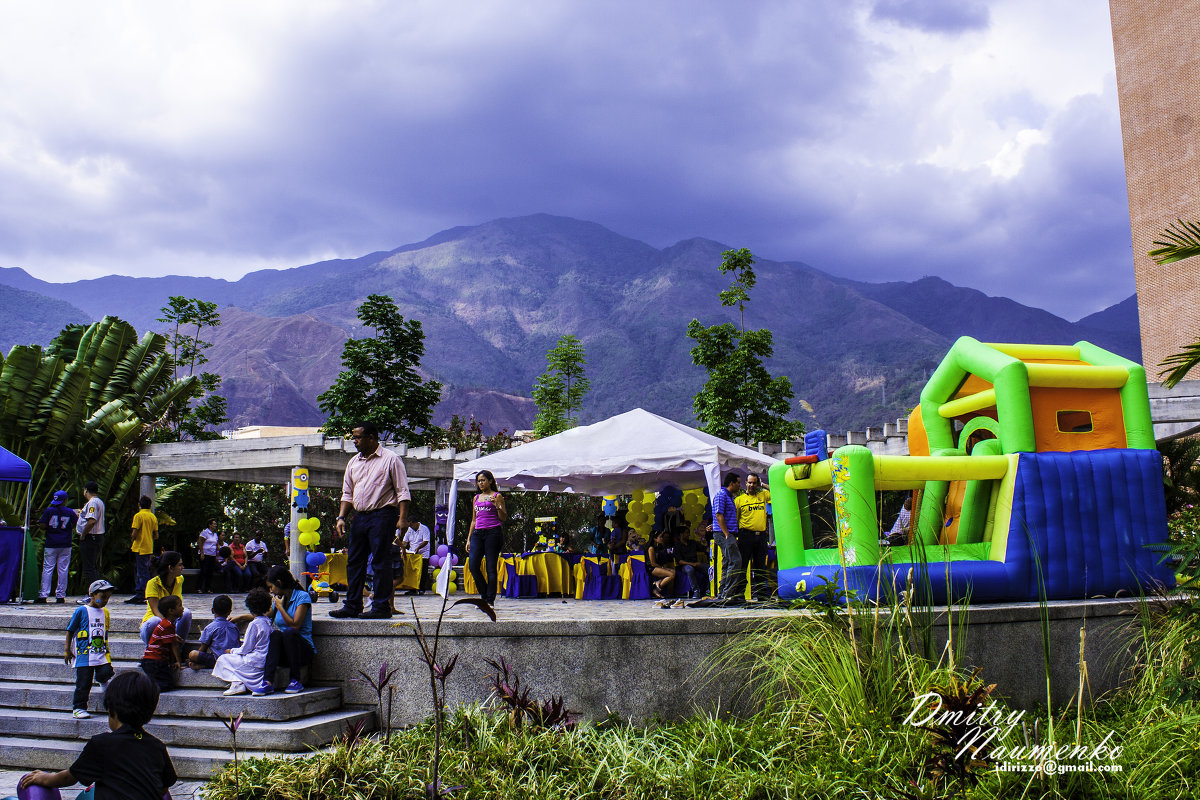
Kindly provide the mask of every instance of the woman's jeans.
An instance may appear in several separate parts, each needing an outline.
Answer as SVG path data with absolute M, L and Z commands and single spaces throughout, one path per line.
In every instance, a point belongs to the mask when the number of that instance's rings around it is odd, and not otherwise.
M 490 604 L 494 604 L 498 585 L 498 571 L 499 559 L 503 541 L 502 526 L 484 529 L 477 529 L 472 532 L 470 539 L 470 551 L 468 559 L 468 567 L 482 599 Z M 480 563 L 486 556 L 486 577 L 481 570 Z
M 267 683 L 273 683 L 276 669 L 281 666 L 287 668 L 290 674 L 289 680 L 299 681 L 301 668 L 311 665 L 314 657 L 313 647 L 303 637 L 298 630 L 289 627 L 281 630 L 277 628 L 270 634 L 268 651 L 264 668 Z
M 185 643 L 191 628 L 192 614 L 190 609 L 184 608 L 182 616 L 175 621 L 176 633 Z M 160 617 L 154 616 L 142 623 L 139 630 L 139 635 L 143 643 L 148 645 L 150 637 L 154 629 L 161 621 Z M 186 655 L 185 651 L 182 655 Z

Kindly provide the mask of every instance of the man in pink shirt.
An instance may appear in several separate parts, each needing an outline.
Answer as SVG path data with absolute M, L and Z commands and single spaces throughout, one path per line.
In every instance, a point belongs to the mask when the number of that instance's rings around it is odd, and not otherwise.
M 335 528 L 339 535 L 345 535 L 347 517 L 352 508 L 355 512 L 351 521 L 347 561 L 348 589 L 344 606 L 329 613 L 332 618 L 390 619 L 393 587 L 390 547 L 399 532 L 407 529 L 407 512 L 411 497 L 402 458 L 380 446 L 378 430 L 374 423 L 364 422 L 353 427 L 352 438 L 358 453 L 346 466 L 340 509 Z M 374 573 L 372 609 L 363 611 L 363 594 L 368 558 L 371 558 Z

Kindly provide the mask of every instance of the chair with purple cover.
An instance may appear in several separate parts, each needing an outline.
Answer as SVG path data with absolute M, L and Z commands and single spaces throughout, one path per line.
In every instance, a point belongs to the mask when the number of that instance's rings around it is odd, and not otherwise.
M 639 552 L 625 556 L 621 556 L 620 574 L 623 585 L 622 599 L 632 600 L 647 599 L 651 596 L 648 573 L 646 569 L 646 555 Z
M 510 553 L 501 555 L 501 563 L 504 568 L 507 579 L 502 590 L 504 596 L 516 599 L 538 597 L 538 582 L 537 577 L 529 568 L 522 556 Z

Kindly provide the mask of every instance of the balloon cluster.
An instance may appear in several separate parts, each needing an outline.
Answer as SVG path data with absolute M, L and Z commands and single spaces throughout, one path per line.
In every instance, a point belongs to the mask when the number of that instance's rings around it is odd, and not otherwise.
M 326 563 L 327 557 L 325 553 L 321 552 L 308 552 L 305 557 L 306 563 L 309 569 L 315 571 L 322 565 Z
M 644 542 L 648 537 L 653 524 L 651 515 L 654 505 L 654 494 L 648 494 L 641 489 L 636 489 L 632 494 L 632 500 L 627 504 L 626 522 L 640 537 Z
M 433 572 L 435 583 L 443 569 L 451 569 L 459 564 L 459 559 L 457 555 L 452 553 L 447 545 L 443 544 L 438 546 L 435 554 L 431 556 L 429 560 L 431 565 L 435 568 Z M 452 570 L 449 576 L 448 593 L 454 593 L 457 589 L 457 584 L 456 575 Z
M 314 547 L 320 544 L 320 536 L 317 531 L 320 526 L 320 519 L 313 517 L 301 519 L 297 522 L 298 536 L 298 540 L 301 545 L 305 547 Z
M 692 489 L 682 493 L 681 505 L 677 507 L 680 507 L 689 526 L 693 531 L 702 519 L 708 506 L 708 500 L 704 489 Z

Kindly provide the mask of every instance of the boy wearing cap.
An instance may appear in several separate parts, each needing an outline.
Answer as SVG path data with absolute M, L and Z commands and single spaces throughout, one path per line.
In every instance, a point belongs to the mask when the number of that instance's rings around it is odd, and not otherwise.
M 71 554 L 71 536 L 77 522 L 77 514 L 65 504 L 68 496 L 66 491 L 59 490 L 55 492 L 51 503 L 41 515 L 38 526 L 46 531 L 44 543 L 42 580 L 39 595 L 34 603 L 46 603 L 50 592 L 52 578 L 57 571 L 56 603 L 65 603 L 65 598 L 69 565 Z
M 67 665 L 74 663 L 76 671 L 76 683 L 73 698 L 73 716 L 78 719 L 90 718 L 87 708 L 88 697 L 94 679 L 104 686 L 114 675 L 107 640 L 110 618 L 107 605 L 115 587 L 104 579 L 93 581 L 88 590 L 89 598 L 86 604 L 76 609 L 67 627 L 64 660 Z

